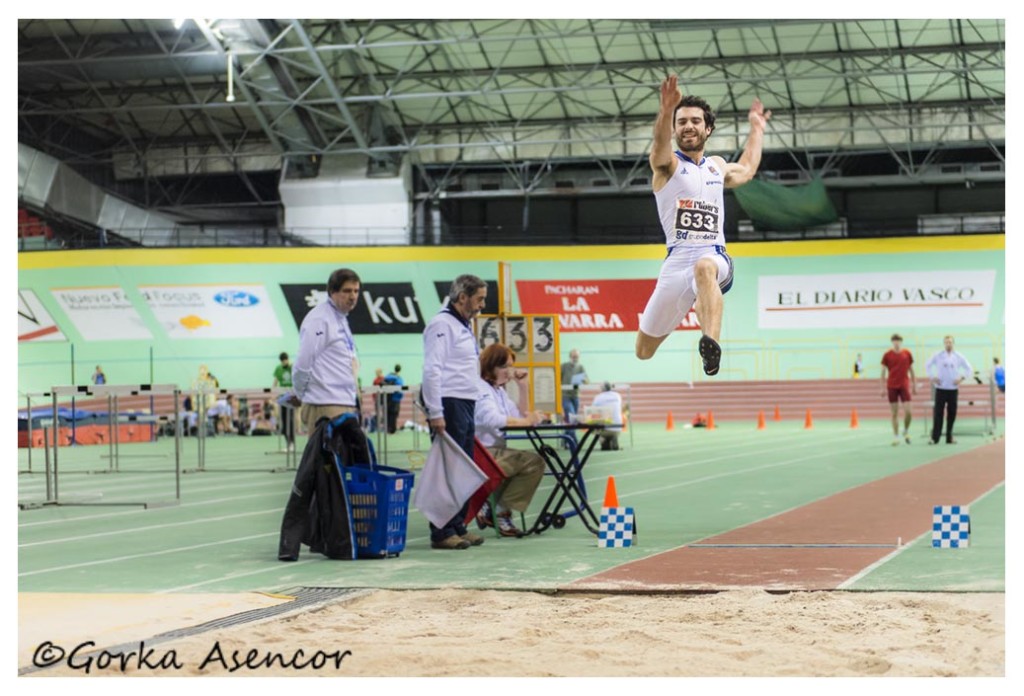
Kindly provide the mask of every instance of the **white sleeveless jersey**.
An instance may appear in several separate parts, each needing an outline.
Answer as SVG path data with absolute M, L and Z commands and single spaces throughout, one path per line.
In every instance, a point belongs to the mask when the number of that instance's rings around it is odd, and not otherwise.
M 674 153 L 677 161 L 676 170 L 665 186 L 655 194 L 660 220 L 665 233 L 668 248 L 682 247 L 687 249 L 714 246 L 725 247 L 724 222 L 724 174 L 719 163 L 705 157 L 697 164 L 678 151 Z

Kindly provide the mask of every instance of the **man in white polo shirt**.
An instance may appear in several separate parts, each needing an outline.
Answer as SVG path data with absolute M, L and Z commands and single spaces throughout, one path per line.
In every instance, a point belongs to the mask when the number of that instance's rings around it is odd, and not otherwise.
M 358 361 L 355 343 L 347 318 L 358 302 L 361 284 L 359 276 L 351 269 L 342 268 L 333 272 L 327 282 L 328 299 L 307 313 L 300 327 L 298 352 L 292 372 L 294 395 L 302 405 L 300 414 L 307 431 L 311 434 L 320 418 L 332 419 L 345 412 L 358 412 Z
M 944 410 L 946 417 L 946 444 L 954 444 L 953 427 L 957 413 L 958 385 L 973 374 L 973 369 L 964 356 L 953 350 L 955 340 L 948 334 L 944 339 L 944 349 L 933 355 L 926 365 L 926 372 L 935 388 L 933 419 L 933 427 L 929 444 L 937 444 L 942 431 Z
M 424 361 L 421 394 L 432 433 L 446 431 L 472 460 L 475 432 L 475 404 L 479 394 L 478 344 L 471 326 L 472 319 L 483 309 L 487 294 L 487 284 L 477 276 L 466 274 L 455 279 L 450 289 L 449 302 L 427 324 L 423 333 Z M 463 549 L 484 543 L 483 537 L 469 532 L 463 523 L 468 509 L 464 506 L 450 521 L 440 528 L 430 523 L 431 547 L 438 549 Z
M 607 381 L 602 384 L 602 391 L 596 395 L 592 403 L 592 408 L 606 411 L 610 419 L 610 423 L 604 430 L 599 433 L 600 439 L 600 446 L 602 450 L 620 450 L 618 438 L 622 430 L 623 420 L 623 407 L 621 395 L 613 389 L 613 385 Z

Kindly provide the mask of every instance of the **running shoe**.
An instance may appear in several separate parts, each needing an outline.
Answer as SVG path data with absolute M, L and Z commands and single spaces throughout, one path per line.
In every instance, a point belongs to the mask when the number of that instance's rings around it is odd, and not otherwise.
M 477 514 L 476 517 L 476 521 L 478 528 L 482 529 L 489 528 L 493 528 L 494 524 L 491 516 L 491 512 L 489 503 L 485 502 L 483 506 Z
M 498 527 L 500 535 L 504 537 L 518 537 L 522 536 L 522 532 L 516 527 L 509 517 L 498 517 Z
M 706 375 L 711 376 L 716 375 L 719 370 L 721 355 L 721 348 L 715 340 L 704 334 L 699 341 L 699 353 L 703 360 L 703 368 Z

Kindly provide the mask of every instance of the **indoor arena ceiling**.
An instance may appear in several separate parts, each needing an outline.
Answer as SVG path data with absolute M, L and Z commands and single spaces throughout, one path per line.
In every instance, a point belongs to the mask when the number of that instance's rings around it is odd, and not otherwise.
M 80 169 L 101 168 L 115 181 L 135 178 L 229 174 L 307 167 L 326 155 L 363 153 L 384 172 L 404 158 L 420 169 L 520 162 L 595 162 L 641 158 L 649 146 L 659 81 L 670 71 L 679 74 L 683 90 L 706 97 L 719 114 L 713 149 L 727 154 L 742 148 L 748 106 L 756 95 L 774 112 L 766 141 L 767 150 L 826 153 L 823 159 L 865 149 L 889 153 L 910 176 L 922 159 L 906 154 L 913 148 L 983 147 L 1001 161 L 1005 140 L 1005 23 L 1001 20 L 376 20 L 128 19 L 24 20 L 19 20 L 19 140 Z

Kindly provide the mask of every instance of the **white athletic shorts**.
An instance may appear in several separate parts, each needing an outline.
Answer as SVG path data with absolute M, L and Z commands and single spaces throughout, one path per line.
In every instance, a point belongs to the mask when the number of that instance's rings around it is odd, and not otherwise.
M 693 305 L 697 292 L 694 271 L 697 260 L 704 257 L 712 257 L 718 268 L 717 278 L 723 294 L 730 289 L 733 281 L 733 263 L 722 245 L 689 250 L 682 247 L 673 247 L 664 261 L 655 288 L 640 319 L 639 327 L 642 332 L 653 337 L 665 336 L 675 330 Z

